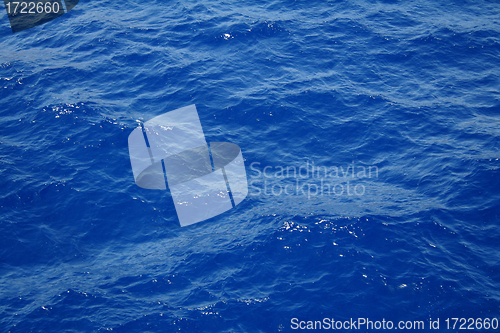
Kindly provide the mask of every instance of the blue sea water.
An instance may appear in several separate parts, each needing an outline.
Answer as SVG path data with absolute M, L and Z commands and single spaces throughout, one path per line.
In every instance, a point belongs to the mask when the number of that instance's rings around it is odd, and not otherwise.
M 203 1 L 124 0 L 119 2 L 81 0 L 72 11 L 55 20 L 13 35 L 5 12 L 0 12 L 0 332 L 295 332 L 293 321 L 346 321 L 359 318 L 397 323 L 423 321 L 426 327 L 407 331 L 430 332 L 459 332 L 459 326 L 446 328 L 446 318 L 473 318 L 475 332 L 500 332 L 499 328 L 478 329 L 477 322 L 500 320 L 500 4 L 496 1 L 293 1 L 289 0 Z M 195 103 L 208 141 L 229 141 L 241 146 L 249 183 L 249 196 L 232 210 L 203 222 L 181 229 L 169 191 L 143 190 L 134 183 L 126 139 L 137 125 L 160 114 Z M 358 327 L 352 332 L 372 332 L 384 329 Z M 279 174 L 281 168 L 302 174 Z M 439 329 L 429 326 L 439 318 Z

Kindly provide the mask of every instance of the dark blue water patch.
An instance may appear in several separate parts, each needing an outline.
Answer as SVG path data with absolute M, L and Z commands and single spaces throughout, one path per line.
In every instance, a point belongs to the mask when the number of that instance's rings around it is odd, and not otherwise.
M 131 0 L 117 7 L 101 1 L 82 2 L 62 19 L 13 35 L 6 21 L 1 31 L 0 98 L 0 289 L 1 332 L 60 331 L 183 332 L 291 332 L 291 318 L 307 320 L 366 318 L 397 321 L 441 319 L 441 331 L 447 317 L 494 318 L 499 308 L 498 232 L 499 54 L 498 9 L 494 2 L 432 2 L 400 4 L 390 1 L 342 3 L 337 1 L 302 3 L 288 1 L 200 3 Z M 195 103 L 207 141 L 234 142 L 241 147 L 249 180 L 262 194 L 249 196 L 231 211 L 186 228 L 180 227 L 169 191 L 144 190 L 135 185 L 128 154 L 127 137 L 139 124 L 161 114 Z M 318 167 L 378 167 L 376 177 L 326 177 L 329 182 L 364 186 L 363 195 L 313 195 L 298 191 L 288 195 L 263 191 L 265 182 L 276 189 L 291 184 L 317 185 L 319 177 L 281 179 L 273 174 L 278 166 L 301 168 L 308 163 Z M 261 172 L 270 166 L 273 177 L 257 176 L 251 164 Z

